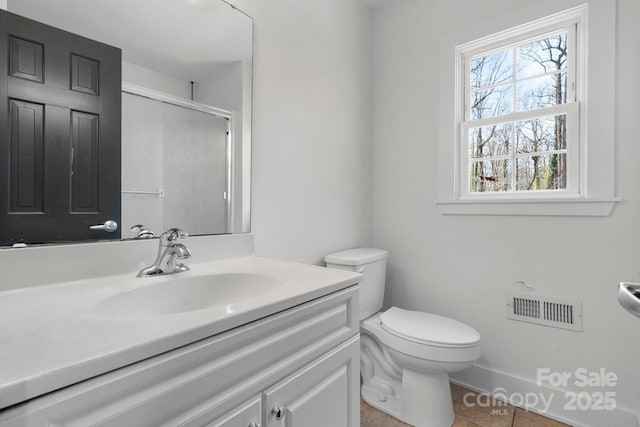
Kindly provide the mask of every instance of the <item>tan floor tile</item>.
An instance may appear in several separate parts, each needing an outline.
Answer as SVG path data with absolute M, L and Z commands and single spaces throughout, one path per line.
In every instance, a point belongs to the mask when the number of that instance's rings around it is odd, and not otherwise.
M 361 400 L 361 407 L 360 411 L 361 419 L 361 427 L 410 427 L 410 426 L 380 411 Z M 456 417 L 455 421 L 452 427 L 481 427 L 481 426 L 471 421 Z
M 464 419 L 465 418 L 456 417 L 454 423 L 452 427 L 481 427 L 480 425 L 468 420 Z
M 407 427 L 408 425 L 385 413 L 380 411 L 361 400 L 360 411 L 360 423 L 361 427 Z
M 453 401 L 462 401 L 463 399 L 465 394 L 469 393 L 478 394 L 469 390 L 452 383 L 450 385 L 451 391 L 451 393 Z
M 490 399 L 485 395 L 481 395 L 453 384 L 451 386 L 454 412 L 457 417 L 474 423 L 482 427 L 511 427 L 513 420 L 515 408 L 503 402 L 494 399 Z
M 484 397 L 477 399 L 479 394 L 453 384 L 451 390 L 456 418 L 453 427 L 569 427 L 567 425 L 495 400 L 489 401 Z M 361 427 L 407 427 L 408 425 L 361 401 L 360 413 L 361 419 Z
M 516 407 L 514 418 L 513 427 L 569 427 L 568 425 L 525 410 Z

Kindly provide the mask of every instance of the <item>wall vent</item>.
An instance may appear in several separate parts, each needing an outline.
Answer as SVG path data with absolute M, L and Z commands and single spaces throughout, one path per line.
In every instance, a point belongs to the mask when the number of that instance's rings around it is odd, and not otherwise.
M 581 301 L 573 300 L 568 300 L 550 297 L 533 295 L 531 294 L 507 292 L 507 318 L 514 320 L 582 332 L 582 305 Z

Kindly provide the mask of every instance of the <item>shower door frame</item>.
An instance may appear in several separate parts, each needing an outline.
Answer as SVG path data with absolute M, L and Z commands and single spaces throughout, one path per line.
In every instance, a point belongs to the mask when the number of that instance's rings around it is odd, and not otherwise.
M 226 177 L 225 200 L 227 212 L 227 234 L 234 233 L 233 223 L 234 217 L 232 197 L 234 187 L 233 178 L 234 146 L 233 128 L 234 122 L 234 112 L 179 97 L 163 92 L 122 81 L 122 92 L 142 97 L 180 107 L 227 119 L 227 131 L 225 157 L 226 159 L 226 169 L 225 173 Z

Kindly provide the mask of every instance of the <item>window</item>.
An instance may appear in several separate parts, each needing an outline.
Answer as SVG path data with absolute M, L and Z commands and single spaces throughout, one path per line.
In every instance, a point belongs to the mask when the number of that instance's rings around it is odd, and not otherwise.
M 591 2 L 566 10 L 559 10 L 556 3 L 544 7 L 521 9 L 477 19 L 482 25 L 460 26 L 440 38 L 439 120 L 438 147 L 438 210 L 445 215 L 609 216 L 620 198 L 615 196 L 615 91 L 616 13 L 615 2 Z M 531 22 L 522 21 L 527 16 L 535 16 Z
M 467 138 L 469 151 L 469 193 L 492 192 L 562 190 L 567 190 L 567 122 L 578 119 L 574 113 L 575 91 L 566 89 L 575 87 L 573 70 L 569 70 L 569 56 L 574 50 L 567 47 L 569 31 L 562 31 L 496 52 L 467 58 L 466 64 L 467 96 L 465 100 L 465 119 L 462 135 Z
M 579 196 L 581 189 L 580 180 L 581 127 L 580 106 L 584 79 L 581 54 L 582 13 L 577 12 L 571 15 L 544 19 L 458 47 L 459 77 L 463 90 L 459 91 L 459 198 L 496 197 L 556 197 Z

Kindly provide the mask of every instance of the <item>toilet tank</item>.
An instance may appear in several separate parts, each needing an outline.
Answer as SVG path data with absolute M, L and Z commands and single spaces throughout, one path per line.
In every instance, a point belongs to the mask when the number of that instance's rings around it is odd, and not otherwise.
M 373 248 L 357 248 L 326 255 L 325 260 L 326 266 L 330 268 L 353 271 L 363 274 L 363 279 L 359 282 L 360 292 L 360 321 L 378 312 L 382 308 L 384 295 L 386 269 L 387 251 Z

